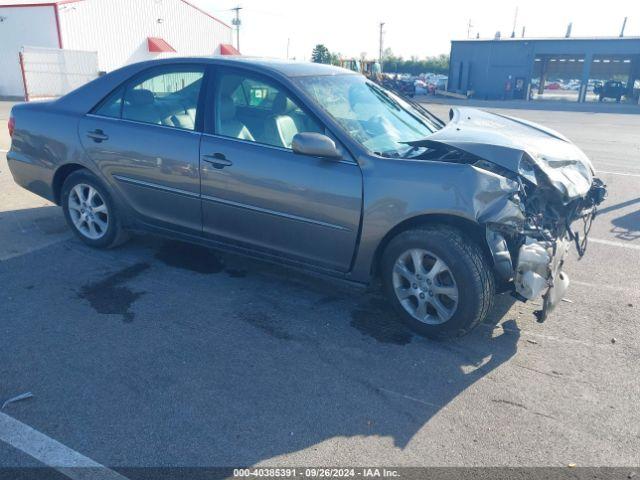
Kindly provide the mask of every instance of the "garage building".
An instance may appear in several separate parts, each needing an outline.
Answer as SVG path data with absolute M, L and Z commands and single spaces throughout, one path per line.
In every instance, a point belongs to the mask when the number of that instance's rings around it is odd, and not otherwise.
M 65 52 L 97 52 L 97 70 L 107 72 L 127 64 L 170 55 L 194 56 L 237 53 L 232 46 L 232 31 L 229 26 L 185 0 L 70 0 L 13 2 L 9 0 L 0 0 L 0 96 L 25 96 L 25 69 L 20 63 L 20 53 L 24 47 L 43 47 L 59 51 L 57 59 L 64 57 Z
M 456 40 L 451 43 L 450 69 L 448 91 L 468 95 L 481 99 L 515 99 L 593 101 L 599 101 L 598 87 L 614 81 L 626 91 L 625 101 L 636 102 L 640 79 L 640 37 L 616 37 L 612 38 L 515 38 L 483 40 Z

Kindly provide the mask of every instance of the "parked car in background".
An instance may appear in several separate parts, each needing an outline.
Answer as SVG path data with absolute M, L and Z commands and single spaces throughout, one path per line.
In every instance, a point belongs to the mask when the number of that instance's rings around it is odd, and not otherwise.
M 436 90 L 447 90 L 447 87 L 448 77 L 440 77 L 442 78 L 438 78 L 435 85 Z
M 614 99 L 619 103 L 626 92 L 626 88 L 623 82 L 613 80 L 609 80 L 603 84 L 597 85 L 594 88 L 594 93 L 598 95 L 599 101 L 603 102 L 602 101 L 606 98 L 610 98 Z
M 382 82 L 382 86 L 402 96 L 413 98 L 416 94 L 416 89 L 415 80 L 409 76 L 384 76 Z
M 238 58 L 166 59 L 131 65 L 108 74 L 55 101 L 15 105 L 8 124 L 12 141 L 7 157 L 12 176 L 19 185 L 61 206 L 70 228 L 88 246 L 110 249 L 126 240 L 128 231 L 145 231 L 228 250 L 329 275 L 364 285 L 380 282 L 400 318 L 415 331 L 431 337 L 456 336 L 468 332 L 487 316 L 496 290 L 509 290 L 522 301 L 543 297 L 539 318 L 542 322 L 564 296 L 569 280 L 562 270 L 564 258 L 573 242 L 583 256 L 586 236 L 575 236 L 570 225 L 577 220 L 590 224 L 607 191 L 584 153 L 559 133 L 527 121 L 467 108 L 452 110 L 448 125 L 424 109 L 367 80 L 361 75 L 325 65 Z

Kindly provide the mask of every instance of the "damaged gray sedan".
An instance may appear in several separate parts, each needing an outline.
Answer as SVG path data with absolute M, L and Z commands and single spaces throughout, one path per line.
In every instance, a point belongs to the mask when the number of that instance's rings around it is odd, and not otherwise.
M 537 319 L 544 321 L 564 295 L 570 280 L 562 270 L 565 257 L 572 245 L 584 256 L 589 229 L 607 192 L 584 153 L 559 133 L 519 119 L 465 108 L 454 109 L 447 124 L 424 109 L 348 71 L 323 65 L 241 58 L 189 58 L 152 61 L 128 66 L 100 78 L 56 101 L 16 105 L 8 124 L 13 143 L 7 157 L 15 182 L 63 207 L 70 228 L 84 243 L 100 249 L 120 245 L 131 231 L 144 231 L 248 255 L 364 284 L 380 281 L 399 317 L 416 332 L 433 337 L 457 336 L 469 331 L 486 317 L 496 291 L 510 291 L 520 300 L 544 299 Z

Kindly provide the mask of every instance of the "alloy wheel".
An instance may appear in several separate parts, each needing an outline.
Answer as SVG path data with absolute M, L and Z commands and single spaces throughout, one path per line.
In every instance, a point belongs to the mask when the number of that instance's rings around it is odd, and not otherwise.
M 459 293 L 455 279 L 448 265 L 440 258 L 432 252 L 422 249 L 410 249 L 401 254 L 394 264 L 392 275 L 393 288 L 400 303 L 403 307 L 412 317 L 421 322 L 430 325 L 440 325 L 450 320 L 457 310 Z
M 105 201 L 96 188 L 90 185 L 81 183 L 73 187 L 68 197 L 68 208 L 71 219 L 76 229 L 84 236 L 92 240 L 97 240 L 103 237 L 107 232 L 110 220 L 108 207 Z

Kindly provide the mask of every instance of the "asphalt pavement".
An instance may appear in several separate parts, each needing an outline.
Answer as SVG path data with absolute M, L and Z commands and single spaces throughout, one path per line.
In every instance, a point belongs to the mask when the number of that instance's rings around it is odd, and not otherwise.
M 99 251 L 86 247 L 69 234 L 59 209 L 14 185 L 2 151 L 0 161 L 0 402 L 28 391 L 34 396 L 0 409 L 0 467 L 41 466 L 90 461 L 117 470 L 125 467 L 274 465 L 279 466 L 615 466 L 640 466 L 640 331 L 640 114 L 500 109 L 501 113 L 516 115 L 558 129 L 585 150 L 608 185 L 610 194 L 593 229 L 586 258 L 571 257 L 566 270 L 572 281 L 567 297 L 545 324 L 537 324 L 533 313 L 540 305 L 515 303 L 507 296 L 499 297 L 488 321 L 466 338 L 441 343 L 420 338 L 398 325 L 378 294 L 296 271 L 148 236 L 138 236 L 117 250 Z M 0 151 L 10 148 L 5 125 L 9 106 L 0 102 Z M 447 105 L 433 105 L 434 112 L 446 117 Z

